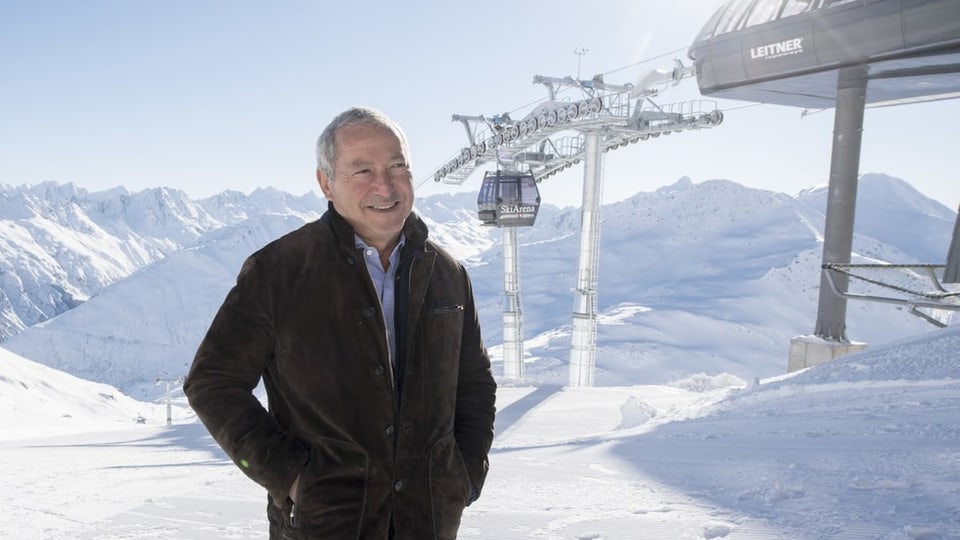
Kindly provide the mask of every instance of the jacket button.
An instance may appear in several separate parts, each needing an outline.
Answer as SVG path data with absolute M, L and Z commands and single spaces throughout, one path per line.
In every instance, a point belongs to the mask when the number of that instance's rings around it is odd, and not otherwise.
M 394 430 L 394 426 L 392 425 L 390 425 L 385 428 L 385 432 L 388 436 L 393 434 Z
M 373 317 L 376 315 L 376 311 L 375 307 L 369 307 L 364 310 L 364 315 L 367 317 Z
M 374 373 L 377 375 L 381 375 L 384 373 L 384 369 L 382 366 L 378 366 L 374 369 Z
M 399 481 L 395 482 L 394 487 L 395 491 L 399 492 L 400 491 L 405 487 L 405 480 L 397 480 Z

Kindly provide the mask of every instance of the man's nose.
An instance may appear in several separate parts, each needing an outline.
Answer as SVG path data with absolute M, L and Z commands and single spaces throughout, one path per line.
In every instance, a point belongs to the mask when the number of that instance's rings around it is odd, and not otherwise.
M 375 175 L 374 181 L 379 183 L 388 184 L 392 183 L 392 180 L 389 169 L 383 168 L 384 169 L 379 169 Z
M 392 172 L 389 168 L 375 169 L 370 185 L 391 187 L 395 181 L 395 179 L 391 173 Z

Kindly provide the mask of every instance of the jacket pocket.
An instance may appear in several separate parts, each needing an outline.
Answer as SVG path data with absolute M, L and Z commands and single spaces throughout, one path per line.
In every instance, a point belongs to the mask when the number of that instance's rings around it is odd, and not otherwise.
M 457 304 L 453 304 L 451 305 L 446 305 L 434 307 L 432 310 L 432 314 L 436 315 L 453 314 L 461 314 L 464 310 L 463 305 Z
M 431 506 L 435 528 L 438 538 L 444 539 L 456 537 L 463 511 L 470 495 L 470 479 L 462 456 L 453 434 L 449 433 L 441 438 L 431 447 L 429 459 L 429 471 Z
M 461 304 L 439 304 L 430 309 L 424 319 L 421 331 L 421 337 L 424 348 L 422 352 L 422 358 L 425 363 L 421 369 L 421 374 L 442 387 L 448 385 L 451 380 L 456 380 L 463 332 L 464 308 Z
M 326 439 L 313 442 L 310 448 L 310 459 L 301 474 L 298 489 L 298 499 L 285 525 L 293 532 L 291 538 L 297 538 L 299 533 L 309 531 L 310 537 L 335 538 L 358 538 L 365 511 L 367 491 L 368 458 L 359 446 L 335 440 Z

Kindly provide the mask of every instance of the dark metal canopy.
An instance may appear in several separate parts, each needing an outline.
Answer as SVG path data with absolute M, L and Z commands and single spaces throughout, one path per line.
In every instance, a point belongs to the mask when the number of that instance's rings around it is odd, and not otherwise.
M 862 64 L 867 68 L 867 103 L 877 105 L 960 97 L 960 0 L 730 0 L 707 22 L 688 52 L 695 65 L 701 94 L 722 98 L 812 108 L 830 108 L 835 105 L 839 69 Z

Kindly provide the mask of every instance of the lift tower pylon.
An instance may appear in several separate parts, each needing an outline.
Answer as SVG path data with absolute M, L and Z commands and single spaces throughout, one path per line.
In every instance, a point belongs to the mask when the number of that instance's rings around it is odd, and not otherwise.
M 504 376 L 512 380 L 520 380 L 524 377 L 523 322 L 520 287 L 518 228 L 514 227 L 503 227 L 504 284 L 504 302 L 502 311 L 503 325 L 503 340 Z
M 596 362 L 596 343 L 598 303 L 599 236 L 600 232 L 599 214 L 602 191 L 602 154 L 600 148 L 600 131 L 585 132 L 585 154 L 579 260 L 572 319 L 572 330 L 570 356 L 569 385 L 576 387 L 593 387 L 594 377 Z
M 579 266 L 573 310 L 573 327 L 570 358 L 570 386 L 592 386 L 594 382 L 598 305 L 599 215 L 602 187 L 602 153 L 665 134 L 714 127 L 722 122 L 723 116 L 713 101 L 694 100 L 662 106 L 652 101 L 663 89 L 693 75 L 693 70 L 676 60 L 673 70 L 654 70 L 639 79 L 638 84 L 615 85 L 604 82 L 600 74 L 589 80 L 535 76 L 534 83 L 547 87 L 548 99 L 538 104 L 520 120 L 513 120 L 508 113 L 489 117 L 455 115 L 452 120 L 464 123 L 470 144 L 434 172 L 434 180 L 460 185 L 485 163 L 501 163 L 507 155 L 514 170 L 528 171 L 540 182 L 574 165 L 585 163 Z M 522 374 L 523 343 L 516 250 L 516 237 L 505 231 L 504 373 L 513 375 Z M 582 99 L 562 101 L 558 99 L 561 90 L 575 90 Z M 517 321 L 508 317 L 508 312 L 517 316 Z

